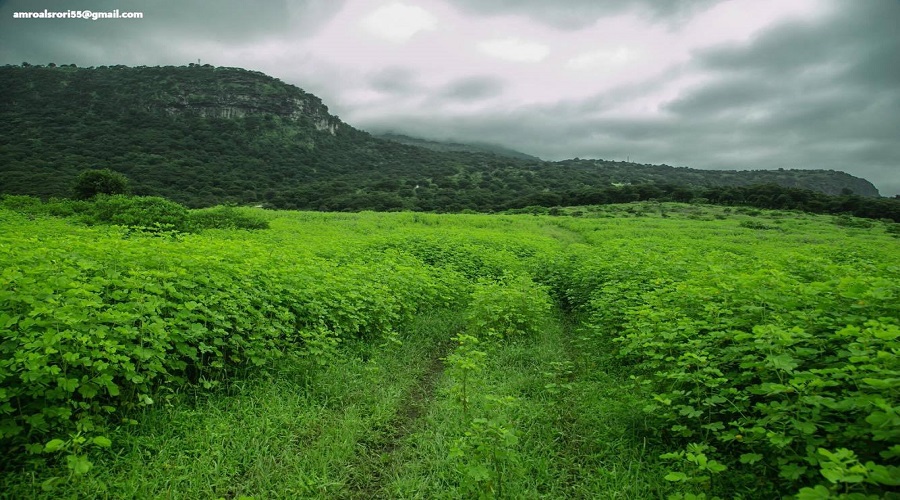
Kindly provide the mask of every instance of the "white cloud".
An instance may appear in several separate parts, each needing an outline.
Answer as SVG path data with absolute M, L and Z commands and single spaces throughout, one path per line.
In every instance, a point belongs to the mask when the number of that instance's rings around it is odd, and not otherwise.
M 487 40 L 479 44 L 480 51 L 497 58 L 518 62 L 539 62 L 546 58 L 549 54 L 550 50 L 546 45 L 516 38 L 506 38 L 502 39 L 497 39 Z
M 621 66 L 633 61 L 637 58 L 638 54 L 637 52 L 626 47 L 620 47 L 615 49 L 605 49 L 582 53 L 568 60 L 566 66 L 572 69 L 580 70 Z
M 406 41 L 419 32 L 436 29 L 437 19 L 430 12 L 418 6 L 409 5 L 399 2 L 394 2 L 377 9 L 361 20 L 361 24 L 369 33 L 392 42 L 400 43 Z

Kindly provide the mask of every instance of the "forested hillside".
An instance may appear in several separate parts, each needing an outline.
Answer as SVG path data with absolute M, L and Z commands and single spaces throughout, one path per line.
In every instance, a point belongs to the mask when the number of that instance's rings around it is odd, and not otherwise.
M 507 148 L 493 144 L 479 143 L 475 144 L 428 140 L 395 133 L 377 133 L 372 135 L 377 138 L 432 150 L 445 152 L 448 151 L 465 152 L 488 153 L 500 156 L 533 161 L 541 161 L 540 158 Z
M 813 190 L 802 197 L 808 198 L 823 194 L 871 197 L 879 195 L 870 182 L 841 172 L 798 170 L 714 171 L 598 160 L 545 161 L 514 158 L 485 152 L 439 151 L 381 140 L 340 121 L 316 96 L 261 73 L 234 68 L 193 65 L 185 67 L 113 67 L 78 68 L 73 65 L 40 67 L 27 65 L 0 67 L 0 83 L 5 93 L 0 105 L 0 193 L 61 197 L 70 196 L 73 179 L 84 169 L 109 168 L 127 175 L 135 194 L 163 196 L 195 208 L 219 203 L 262 204 L 275 208 L 326 210 L 413 210 L 428 211 L 491 210 L 572 204 L 618 185 L 626 185 L 626 201 L 636 199 L 628 186 L 670 198 L 720 198 L 720 186 L 746 186 L 769 183 L 785 188 Z M 779 208 L 803 208 L 803 201 Z M 837 206 L 834 200 L 818 204 Z

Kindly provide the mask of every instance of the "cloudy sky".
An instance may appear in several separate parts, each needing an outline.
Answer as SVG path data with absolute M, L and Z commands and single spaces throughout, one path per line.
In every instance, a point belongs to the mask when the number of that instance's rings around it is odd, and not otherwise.
M 243 0 L 0 0 L 0 64 L 43 63 L 90 65 L 178 65 L 197 62 L 259 70 L 318 95 L 348 124 L 370 131 L 392 131 L 431 139 L 496 143 L 551 160 L 576 157 L 614 159 L 711 169 L 818 168 L 841 170 L 872 180 L 884 196 L 900 194 L 900 7 L 900 0 L 272 0 L 260 3 Z M 13 12 L 51 9 L 142 11 L 142 20 L 13 20 Z

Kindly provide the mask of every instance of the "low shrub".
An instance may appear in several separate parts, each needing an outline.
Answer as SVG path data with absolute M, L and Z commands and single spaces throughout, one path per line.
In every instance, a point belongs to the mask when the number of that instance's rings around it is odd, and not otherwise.
M 100 195 L 93 199 L 93 208 L 82 220 L 91 224 L 109 224 L 125 226 L 134 229 L 152 232 L 168 231 L 189 232 L 193 229 L 190 224 L 187 207 L 161 197 L 134 197 L 122 195 L 114 195 L 110 196 Z
M 539 332 L 551 308 L 551 302 L 546 288 L 537 284 L 527 277 L 517 276 L 494 281 L 483 280 L 475 285 L 467 316 L 468 328 L 473 335 L 504 338 L 535 335 Z
M 197 229 L 246 229 L 250 230 L 269 229 L 269 224 L 268 220 L 258 213 L 258 210 L 248 209 L 242 209 L 231 206 L 218 206 L 210 208 L 191 211 L 189 216 L 192 226 Z

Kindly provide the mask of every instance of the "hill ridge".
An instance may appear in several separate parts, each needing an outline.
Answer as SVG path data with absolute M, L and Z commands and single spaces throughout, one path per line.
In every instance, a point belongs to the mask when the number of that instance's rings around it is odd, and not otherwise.
M 495 210 L 537 204 L 554 204 L 574 193 L 621 184 L 679 185 L 692 187 L 737 186 L 771 183 L 786 187 L 809 189 L 833 195 L 850 192 L 863 196 L 879 196 L 872 183 L 842 172 L 810 170 L 713 171 L 602 160 L 573 159 L 556 162 L 504 156 L 480 151 L 435 151 L 416 146 L 381 140 L 340 120 L 331 113 L 319 97 L 269 75 L 244 69 L 191 64 L 187 66 L 146 67 L 0 66 L 0 84 L 7 92 L 0 105 L 0 172 L 0 194 L 25 194 L 45 197 L 66 196 L 77 173 L 90 168 L 110 168 L 129 176 L 136 194 L 160 195 L 194 207 L 224 203 L 265 204 L 273 207 L 324 210 Z

